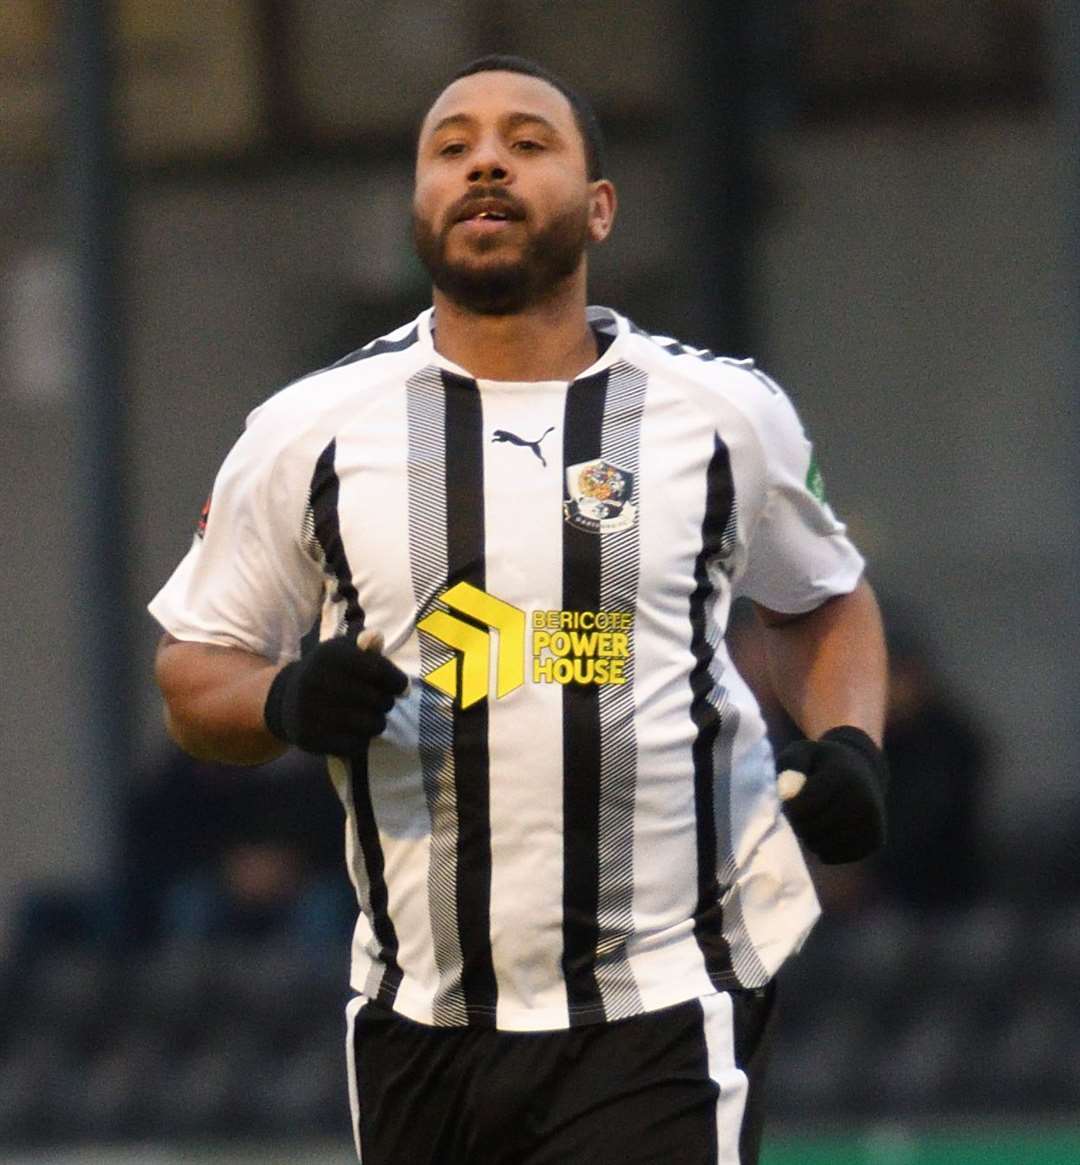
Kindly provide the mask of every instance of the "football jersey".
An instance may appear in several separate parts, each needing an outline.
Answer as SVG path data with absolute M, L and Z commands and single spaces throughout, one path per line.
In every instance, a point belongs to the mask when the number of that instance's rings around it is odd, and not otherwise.
M 291 661 L 317 618 L 322 639 L 373 627 L 411 683 L 364 754 L 328 760 L 346 814 L 347 857 L 360 908 L 352 951 L 352 986 L 422 1023 L 540 1030 L 620 1018 L 721 990 L 765 984 L 813 926 L 819 908 L 796 840 L 778 803 L 773 760 L 756 702 L 729 660 L 722 635 L 733 595 L 742 593 L 779 612 L 802 613 L 856 587 L 864 562 L 822 496 L 812 450 L 786 394 L 753 366 L 645 333 L 615 311 L 591 308 L 601 356 L 574 380 L 520 383 L 479 380 L 437 353 L 431 311 L 337 364 L 288 386 L 257 409 L 223 464 L 193 546 L 149 608 L 174 638 L 240 648 L 277 661 Z

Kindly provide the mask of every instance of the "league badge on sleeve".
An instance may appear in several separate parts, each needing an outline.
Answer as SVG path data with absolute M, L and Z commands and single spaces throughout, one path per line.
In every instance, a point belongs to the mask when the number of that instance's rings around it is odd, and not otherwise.
M 613 533 L 631 527 L 636 517 L 636 508 L 631 504 L 634 482 L 633 474 L 600 458 L 592 461 L 571 466 L 566 469 L 566 497 L 563 504 L 565 521 L 575 528 L 597 534 Z
M 812 449 L 808 470 L 805 481 L 806 488 L 819 503 L 825 504 L 825 483 L 815 454 Z

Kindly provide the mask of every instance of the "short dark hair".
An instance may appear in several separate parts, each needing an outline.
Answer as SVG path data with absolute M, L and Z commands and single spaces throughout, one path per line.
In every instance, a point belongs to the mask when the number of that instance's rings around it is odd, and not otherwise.
M 457 80 L 482 72 L 501 71 L 517 73 L 538 78 L 559 91 L 570 103 L 584 146 L 588 181 L 596 181 L 604 177 L 606 172 L 605 146 L 600 126 L 590 101 L 541 64 L 520 56 L 505 54 L 489 54 L 471 61 L 456 72 L 447 83 L 447 87 Z

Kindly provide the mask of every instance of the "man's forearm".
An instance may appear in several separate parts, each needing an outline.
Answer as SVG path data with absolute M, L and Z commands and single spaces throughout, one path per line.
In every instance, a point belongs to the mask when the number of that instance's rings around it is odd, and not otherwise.
M 199 759 L 242 765 L 263 763 L 281 754 L 286 747 L 267 730 L 263 714 L 267 692 L 280 667 L 267 659 L 242 650 L 176 640 L 165 635 L 158 649 L 154 673 L 165 700 L 165 720 L 169 734 L 180 747 Z
M 833 726 L 848 725 L 863 729 L 878 745 L 882 742 L 887 684 L 886 652 L 881 617 L 873 591 L 864 579 L 851 594 L 834 597 L 815 610 L 800 616 L 787 616 L 758 607 L 765 628 L 764 637 L 771 682 L 785 710 L 808 737 L 815 739 Z

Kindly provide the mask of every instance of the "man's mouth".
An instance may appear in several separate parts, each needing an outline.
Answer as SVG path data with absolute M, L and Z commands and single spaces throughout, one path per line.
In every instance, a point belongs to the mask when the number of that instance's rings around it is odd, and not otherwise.
M 463 207 L 456 217 L 455 222 L 498 223 L 503 223 L 521 220 L 524 216 L 517 208 L 502 200 L 487 199 L 473 201 Z

